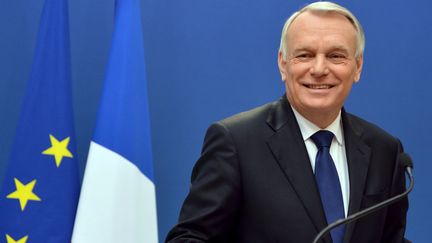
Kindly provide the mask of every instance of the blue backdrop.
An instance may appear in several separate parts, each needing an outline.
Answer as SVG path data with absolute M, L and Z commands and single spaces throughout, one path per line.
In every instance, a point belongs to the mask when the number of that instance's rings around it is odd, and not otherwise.
M 277 70 L 277 52 L 281 29 L 287 16 L 308 2 L 297 0 L 142 0 L 143 23 L 146 59 L 149 87 L 153 148 L 158 207 L 159 232 L 161 241 L 176 221 L 179 209 L 188 189 L 191 169 L 199 154 L 205 130 L 210 123 L 236 113 L 276 99 L 285 91 Z M 348 110 L 376 123 L 402 140 L 406 149 L 413 157 L 415 164 L 416 187 L 410 198 L 408 237 L 415 242 L 428 242 L 432 215 L 432 198 L 430 173 L 432 166 L 426 156 L 428 139 L 432 134 L 427 125 L 432 119 L 430 92 L 432 85 L 430 74 L 432 49 L 432 16 L 430 12 L 432 2 L 425 0 L 408 1 L 398 0 L 366 1 L 353 0 L 335 1 L 351 9 L 363 24 L 366 34 L 365 63 L 361 80 L 353 89 L 346 106 Z M 81 173 L 84 167 L 90 139 L 92 135 L 113 26 L 114 0 L 74 0 L 69 2 L 70 11 L 71 47 L 75 118 Z M 34 51 L 35 41 L 43 0 L 2 0 L 0 7 L 0 182 L 11 146 Z

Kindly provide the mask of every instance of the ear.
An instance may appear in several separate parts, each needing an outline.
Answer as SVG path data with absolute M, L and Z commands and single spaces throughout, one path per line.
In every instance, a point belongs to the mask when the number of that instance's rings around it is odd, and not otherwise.
M 360 80 L 363 64 L 363 55 L 360 55 L 360 56 L 356 58 L 356 73 L 354 78 L 354 82 L 356 83 Z
M 285 81 L 287 76 L 285 66 L 286 68 L 286 65 L 287 61 L 283 59 L 283 56 L 281 51 L 279 51 L 278 54 L 278 65 L 281 76 L 282 81 Z

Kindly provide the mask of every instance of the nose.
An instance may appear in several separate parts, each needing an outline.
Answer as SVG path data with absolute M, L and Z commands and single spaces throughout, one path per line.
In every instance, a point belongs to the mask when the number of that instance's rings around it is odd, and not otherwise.
M 325 56 L 321 55 L 317 55 L 312 63 L 312 65 L 310 69 L 310 72 L 312 76 L 319 77 L 325 75 L 327 75 L 329 71 L 327 65 Z

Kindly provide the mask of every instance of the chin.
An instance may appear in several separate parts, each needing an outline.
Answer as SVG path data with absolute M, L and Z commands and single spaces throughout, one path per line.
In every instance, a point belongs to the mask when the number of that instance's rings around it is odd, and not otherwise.
M 329 105 L 328 105 L 321 103 L 308 103 L 310 104 L 305 104 L 304 107 L 307 110 L 314 113 L 331 113 L 337 110 L 339 110 L 341 109 L 337 107 L 339 106 Z

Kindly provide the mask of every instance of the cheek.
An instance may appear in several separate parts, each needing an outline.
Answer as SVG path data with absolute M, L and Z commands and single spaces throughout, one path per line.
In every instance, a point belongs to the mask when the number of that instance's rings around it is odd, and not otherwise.
M 337 76 L 338 79 L 343 81 L 344 82 L 352 83 L 356 81 L 358 76 L 358 72 L 356 68 L 356 65 L 350 64 L 352 65 L 342 66 L 338 66 L 334 67 L 333 72 L 334 75 Z
M 354 82 L 353 80 L 345 80 L 343 84 L 342 86 L 341 84 L 341 90 L 340 88 L 339 93 L 336 98 L 336 99 L 341 100 L 339 101 L 344 102 L 346 100 L 350 93 L 352 86 Z
M 310 68 L 308 67 L 310 66 L 305 63 L 297 63 L 295 64 L 287 65 L 287 72 L 288 78 L 294 81 L 298 81 L 298 79 L 306 75 L 307 75 L 308 72 Z

